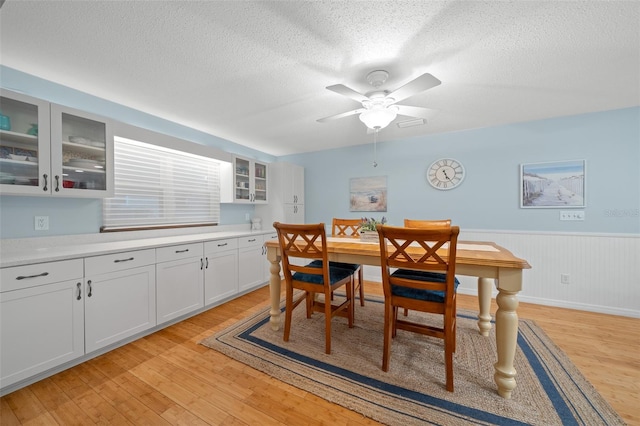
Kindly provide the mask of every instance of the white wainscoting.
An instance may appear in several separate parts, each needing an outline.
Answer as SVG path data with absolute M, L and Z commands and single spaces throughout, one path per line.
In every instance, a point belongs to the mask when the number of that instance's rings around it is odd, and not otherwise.
M 618 315 L 640 318 L 640 235 L 614 234 L 553 233 L 539 232 L 462 230 L 459 240 L 492 241 L 508 249 L 516 256 L 527 260 L 532 268 L 524 272 L 523 289 L 519 294 L 519 300 L 524 302 Z M 471 277 L 457 276 L 461 282 L 459 293 L 477 295 L 477 280 Z M 379 268 L 366 266 L 364 279 L 380 282 L 381 278 Z M 561 274 L 568 274 L 570 282 L 566 284 L 561 284 Z

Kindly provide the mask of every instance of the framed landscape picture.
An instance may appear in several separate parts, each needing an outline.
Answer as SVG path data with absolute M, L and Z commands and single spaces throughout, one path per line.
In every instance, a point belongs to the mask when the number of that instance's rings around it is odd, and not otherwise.
M 350 178 L 350 211 L 357 212 L 387 212 L 387 176 L 374 177 Z
M 585 208 L 585 179 L 586 167 L 585 160 L 569 160 L 553 162 L 521 164 L 520 173 L 520 208 Z

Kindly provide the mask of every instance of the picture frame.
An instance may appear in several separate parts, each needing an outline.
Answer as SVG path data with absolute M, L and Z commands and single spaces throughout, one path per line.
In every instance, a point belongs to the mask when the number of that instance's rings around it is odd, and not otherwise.
M 350 179 L 350 211 L 355 212 L 387 212 L 387 176 L 378 176 L 376 177 L 363 177 Z
M 524 163 L 520 165 L 520 208 L 584 208 L 586 204 L 585 182 L 586 174 L 586 160 L 571 160 L 535 163 Z

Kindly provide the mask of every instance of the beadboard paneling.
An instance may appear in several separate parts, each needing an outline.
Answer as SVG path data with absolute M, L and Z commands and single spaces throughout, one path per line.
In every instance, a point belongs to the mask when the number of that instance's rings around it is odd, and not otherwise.
M 493 241 L 511 251 L 515 256 L 526 259 L 533 268 L 523 273 L 523 290 L 519 294 L 519 300 L 525 302 L 640 318 L 640 236 L 636 235 L 612 234 L 531 233 L 507 231 L 468 231 L 462 230 L 459 240 Z M 475 278 L 459 276 L 461 282 L 459 293 L 477 295 L 477 287 Z M 375 267 L 366 267 L 365 271 L 366 279 L 380 282 L 380 271 Z M 570 284 L 561 284 L 561 274 L 569 274 Z

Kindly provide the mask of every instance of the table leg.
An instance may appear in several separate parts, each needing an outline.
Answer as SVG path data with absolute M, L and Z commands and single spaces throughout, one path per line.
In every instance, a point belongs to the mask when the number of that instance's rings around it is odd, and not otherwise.
M 512 390 L 516 387 L 516 371 L 513 365 L 517 341 L 518 325 L 518 318 L 517 313 L 518 301 L 516 296 L 517 292 L 511 292 L 500 289 L 496 299 L 498 309 L 496 313 L 496 333 L 497 355 L 498 360 L 494 367 L 495 369 L 494 380 L 498 388 L 498 394 L 504 398 L 510 399 Z
M 269 282 L 271 306 L 270 313 L 270 324 L 273 331 L 278 331 L 280 326 L 280 298 L 281 290 L 280 267 L 280 259 L 276 256 L 275 250 L 269 249 L 268 252 L 267 257 L 270 263 L 270 278 Z
M 480 334 L 484 336 L 488 336 L 492 326 L 491 321 L 492 317 L 490 312 L 492 295 L 492 288 L 494 284 L 494 279 L 480 277 L 478 280 L 478 289 L 479 309 L 478 322 L 477 322 Z

